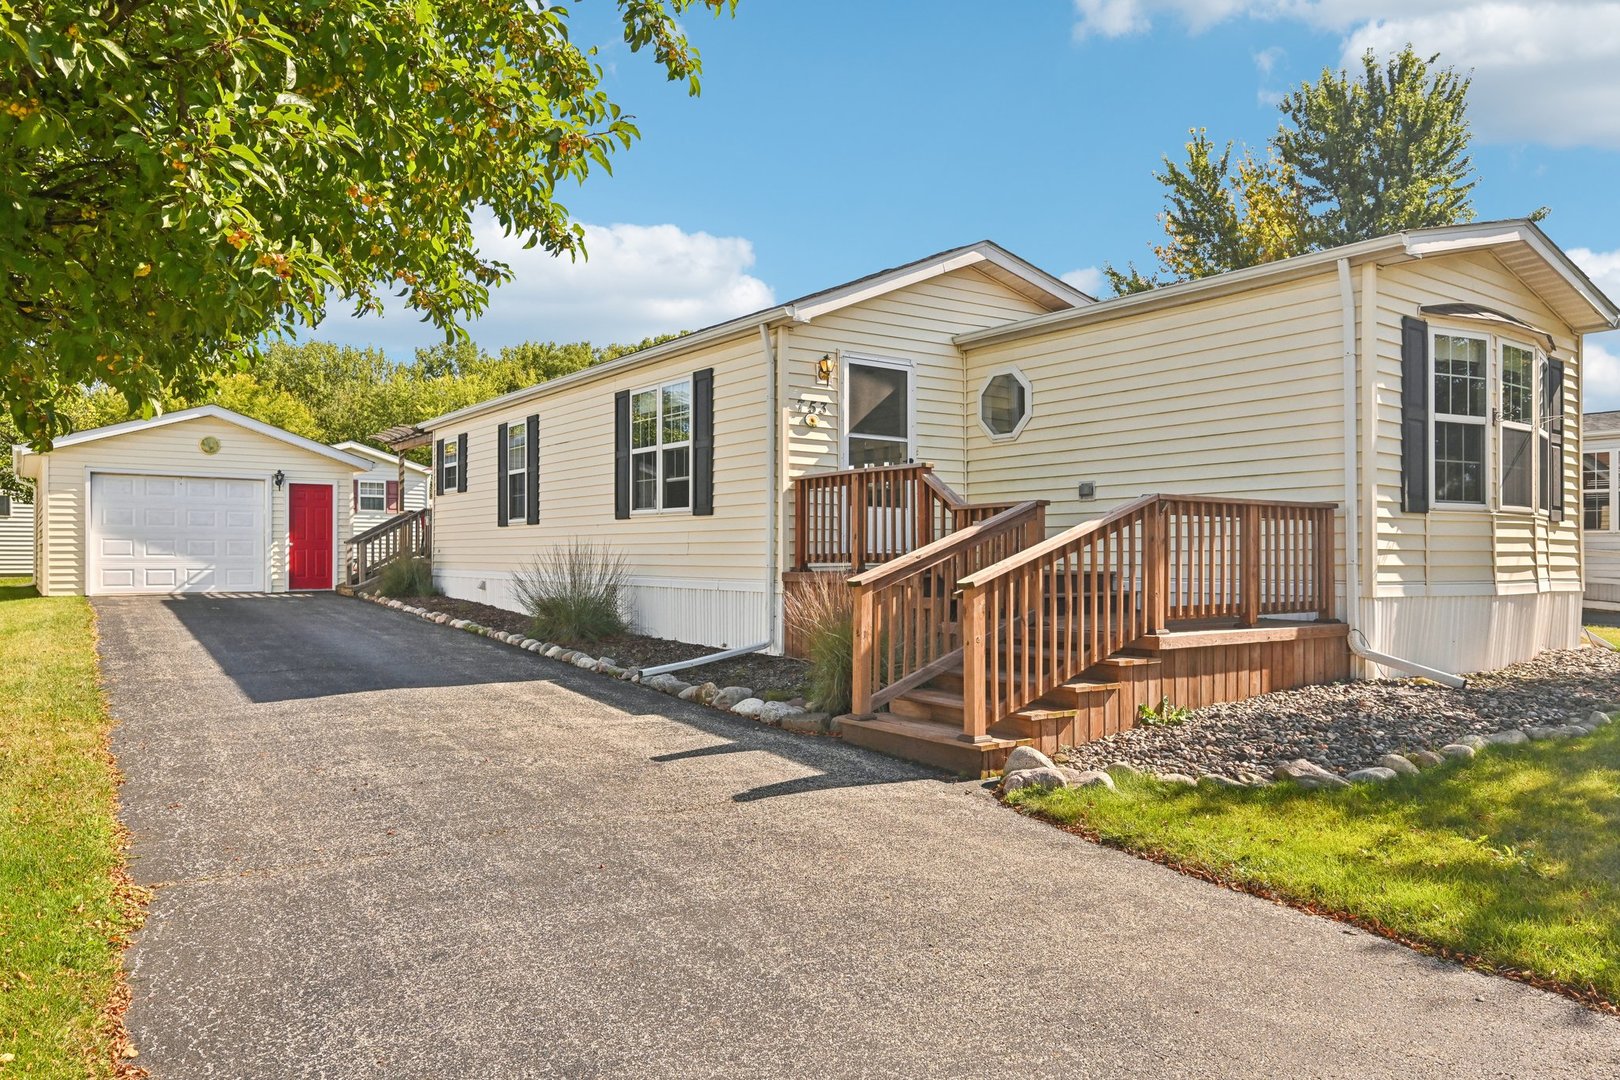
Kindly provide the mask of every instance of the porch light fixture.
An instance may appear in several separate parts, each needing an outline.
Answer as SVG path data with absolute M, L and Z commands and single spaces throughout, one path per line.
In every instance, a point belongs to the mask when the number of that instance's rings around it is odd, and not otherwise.
M 272 479 L 275 487 L 278 491 L 282 488 L 286 478 L 284 472 L 278 469 L 273 475 Z
M 818 361 L 816 367 L 817 381 L 824 386 L 831 383 L 833 364 L 830 354 L 825 354 Z

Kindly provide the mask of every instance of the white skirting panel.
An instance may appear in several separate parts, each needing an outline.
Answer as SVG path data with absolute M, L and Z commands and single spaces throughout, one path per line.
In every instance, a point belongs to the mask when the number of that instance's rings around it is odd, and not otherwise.
M 635 630 L 646 635 L 721 648 L 735 648 L 770 639 L 763 582 L 665 578 L 630 576 L 629 581 L 629 609 Z M 442 570 L 435 568 L 434 582 L 445 595 L 517 611 L 522 609 L 513 587 L 514 574 L 510 571 Z
M 1582 594 L 1574 590 L 1511 595 L 1382 597 L 1361 601 L 1362 614 L 1358 625 L 1371 649 L 1447 671 L 1464 673 L 1494 670 L 1530 658 L 1544 651 L 1577 646 L 1581 630 Z M 1404 673 L 1372 668 L 1372 677 L 1402 677 Z

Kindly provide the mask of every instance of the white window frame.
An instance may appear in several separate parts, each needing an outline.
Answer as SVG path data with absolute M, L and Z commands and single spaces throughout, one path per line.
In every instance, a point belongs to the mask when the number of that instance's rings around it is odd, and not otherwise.
M 527 523 L 528 481 L 527 419 L 507 426 L 505 455 L 506 459 L 506 469 L 501 496 L 505 503 L 508 524 Z M 514 465 L 513 438 L 521 439 L 520 451 Z M 514 509 L 513 499 L 514 491 L 521 497 L 521 505 Z M 521 483 L 514 489 L 513 476 L 522 477 Z
M 1428 355 L 1428 427 L 1426 452 L 1432 508 L 1471 511 L 1489 511 L 1495 504 L 1496 496 L 1491 489 L 1491 480 L 1497 473 L 1491 420 L 1495 409 L 1497 364 L 1493 363 L 1493 335 L 1432 325 L 1429 329 Z M 1479 417 L 1437 412 L 1436 380 L 1437 340 L 1440 336 L 1469 339 L 1484 342 L 1486 358 L 1484 377 L 1486 393 L 1485 414 Z M 1443 501 L 1439 497 L 1438 464 L 1435 446 L 1436 425 L 1441 422 L 1474 425 L 1482 428 L 1482 500 L 1478 502 Z
M 691 514 L 694 492 L 692 439 L 691 434 L 696 411 L 692 376 L 686 376 L 640 387 L 630 392 L 630 424 L 629 497 L 632 515 Z M 664 412 L 665 390 L 682 386 L 687 390 L 688 410 L 688 439 L 666 442 L 664 438 Z M 665 451 L 687 448 L 687 500 L 684 506 L 665 506 Z M 638 448 L 634 446 L 635 401 L 637 397 L 648 392 L 656 393 L 657 407 L 655 426 L 655 439 L 652 445 Z M 654 486 L 655 506 L 636 508 L 636 474 L 635 463 L 637 456 L 653 454 L 655 461 Z
M 439 466 L 440 474 L 440 485 L 446 493 L 458 491 L 460 474 L 459 445 L 457 439 L 445 439 L 442 444 Z
M 1580 494 L 1581 531 L 1599 533 L 1620 531 L 1620 521 L 1617 521 L 1617 497 L 1620 493 L 1620 479 L 1616 474 L 1616 466 L 1620 464 L 1620 452 L 1613 449 L 1582 450 Z M 1609 526 L 1605 528 L 1588 528 L 1585 523 L 1585 504 L 1587 493 L 1598 494 L 1600 489 L 1586 487 L 1584 458 L 1588 455 L 1604 455 L 1608 460 L 1608 478 L 1601 492 L 1608 500 L 1609 512 Z
M 1017 367 L 1007 366 L 990 371 L 981 383 L 974 404 L 975 412 L 980 428 L 992 442 L 1005 442 L 1017 439 L 1032 418 L 1034 409 L 1034 397 L 1032 384 L 1026 375 Z M 1022 386 L 1024 393 L 1024 412 L 1010 432 L 997 433 L 985 422 L 983 412 L 983 399 L 992 381 L 1003 376 L 1011 376 Z
M 1545 352 L 1530 344 L 1504 337 L 1493 337 L 1488 353 L 1493 369 L 1488 378 L 1492 389 L 1487 413 L 1494 421 L 1494 439 L 1488 438 L 1495 446 L 1486 448 L 1488 456 L 1494 448 L 1496 458 L 1494 498 L 1487 504 L 1497 509 L 1529 513 L 1543 509 L 1539 482 L 1541 449 L 1538 424 L 1541 419 L 1542 370 L 1546 362 Z M 1530 354 L 1530 382 L 1531 414 L 1529 422 L 1508 421 L 1505 415 L 1503 350 L 1509 346 Z M 1508 427 L 1523 431 L 1528 437 L 1530 484 L 1530 501 L 1528 505 L 1506 503 L 1502 497 L 1506 471 L 1506 460 L 1501 432 Z
M 860 366 L 886 368 L 903 371 L 906 375 L 907 430 L 905 461 L 915 461 L 917 456 L 917 379 L 915 364 L 907 359 L 852 352 L 840 352 L 840 424 L 839 463 L 841 468 L 851 468 L 849 450 L 851 412 L 850 368 Z M 859 435 L 855 437 L 896 442 L 901 440 L 883 436 Z
M 356 512 L 367 513 L 387 512 L 387 481 L 360 479 L 358 483 L 356 506 Z M 367 498 L 375 498 L 379 500 L 380 505 L 373 507 L 366 506 Z M 368 493 L 368 487 L 373 487 L 381 489 L 373 493 Z
M 1513 337 L 1431 322 L 1428 343 L 1428 415 L 1426 459 L 1431 496 L 1431 510 L 1500 513 L 1528 515 L 1540 514 L 1551 515 L 1550 493 L 1542 491 L 1540 464 L 1544 384 L 1549 355 L 1545 349 Z M 1502 428 L 1509 424 L 1502 416 L 1502 346 L 1528 350 L 1532 356 L 1532 421 L 1529 427 L 1531 455 L 1531 506 L 1511 505 L 1502 501 L 1502 486 L 1505 457 L 1502 451 Z M 1480 418 L 1438 413 L 1436 404 L 1435 381 L 1436 340 L 1441 336 L 1466 338 L 1486 343 L 1486 417 Z M 1435 422 L 1484 424 L 1485 501 L 1481 502 L 1457 502 L 1440 500 L 1435 449 Z M 1511 426 L 1523 430 L 1524 424 L 1513 421 Z

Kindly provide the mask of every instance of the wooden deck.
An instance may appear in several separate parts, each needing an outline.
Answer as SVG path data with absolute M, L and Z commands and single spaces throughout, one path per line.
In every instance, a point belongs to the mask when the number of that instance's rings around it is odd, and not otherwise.
M 1349 676 L 1348 628 L 1334 621 L 1334 504 L 1152 494 L 1055 536 L 1046 537 L 1043 502 L 1031 501 L 955 517 L 937 511 L 928 472 L 889 469 L 867 478 L 846 473 L 801 480 L 794 574 L 784 578 L 784 591 L 808 586 L 817 570 L 846 576 L 852 592 L 854 715 L 842 728 L 850 741 L 971 775 L 995 771 L 1019 742 L 1046 750 L 1093 740 L 1134 727 L 1141 706 L 1195 708 Z M 790 626 L 788 647 L 802 646 Z
M 1253 627 L 1178 626 L 1168 632 L 1139 638 L 1128 648 L 1049 692 L 1043 700 L 989 726 L 987 742 L 965 741 L 961 671 L 958 667 L 891 701 L 888 712 L 843 721 L 843 737 L 857 745 L 969 776 L 989 776 L 1000 769 L 1012 747 L 1026 743 L 1050 754 L 1065 745 L 1080 745 L 1136 727 L 1139 706 L 1155 707 L 1166 697 L 1177 707 L 1194 708 L 1240 700 L 1275 691 L 1349 678 L 1350 664 L 1346 625 L 1338 622 L 1289 623 L 1265 620 Z

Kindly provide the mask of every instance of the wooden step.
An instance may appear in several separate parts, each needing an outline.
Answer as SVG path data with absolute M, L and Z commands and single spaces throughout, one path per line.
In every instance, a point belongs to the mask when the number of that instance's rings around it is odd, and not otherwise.
M 1016 738 L 993 738 L 983 743 L 971 743 L 960 738 L 962 729 L 931 721 L 912 719 L 886 713 L 869 717 L 845 719 L 840 724 L 840 734 L 845 741 L 882 753 L 925 764 L 964 776 L 984 778 L 993 775 L 1000 770 L 1010 752 L 1024 740 Z
M 964 708 L 964 700 L 961 693 L 945 689 L 938 689 L 926 686 L 907 691 L 889 702 L 890 712 L 912 719 L 937 722 L 952 725 L 957 731 L 961 730 Z

